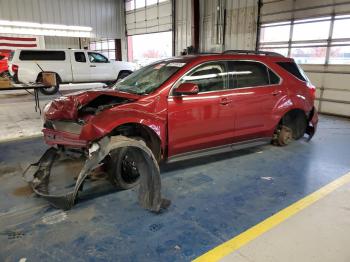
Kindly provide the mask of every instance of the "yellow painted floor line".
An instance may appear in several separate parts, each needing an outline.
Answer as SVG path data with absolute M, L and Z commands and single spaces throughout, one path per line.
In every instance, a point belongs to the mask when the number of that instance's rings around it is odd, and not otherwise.
M 316 191 L 287 207 L 279 212 L 268 218 L 228 241 L 218 246 L 204 254 L 194 260 L 196 262 L 200 262 L 217 261 L 221 259 L 231 253 L 237 250 L 243 246 L 274 227 L 317 201 L 321 199 L 335 190 L 340 187 L 350 182 L 350 172 L 328 184 Z

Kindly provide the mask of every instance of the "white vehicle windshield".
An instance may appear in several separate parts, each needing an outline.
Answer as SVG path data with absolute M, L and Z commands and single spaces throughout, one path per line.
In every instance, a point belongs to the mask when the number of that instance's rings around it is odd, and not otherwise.
M 164 61 L 153 64 L 142 68 L 133 73 L 121 81 L 117 83 L 114 87 L 115 90 L 142 95 L 151 93 L 161 86 L 164 82 L 177 72 L 177 71 L 186 64 L 182 61 L 180 62 L 172 60 L 174 61 Z

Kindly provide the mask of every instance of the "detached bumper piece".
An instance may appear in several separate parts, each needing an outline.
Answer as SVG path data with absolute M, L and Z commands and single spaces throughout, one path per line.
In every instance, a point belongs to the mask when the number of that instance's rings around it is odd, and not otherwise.
M 138 196 L 138 200 L 141 207 L 153 212 L 159 212 L 170 205 L 170 201 L 161 198 L 161 184 L 159 166 L 154 156 L 149 148 L 142 142 L 121 136 L 106 137 L 92 144 L 89 150 L 89 154 L 86 158 L 81 154 L 72 155 L 52 147 L 47 150 L 37 163 L 31 164 L 24 172 L 23 176 L 27 182 L 31 185 L 35 193 L 47 199 L 54 207 L 66 210 L 73 207 L 77 199 L 79 191 L 83 191 L 83 184 L 88 175 L 96 169 L 101 166 L 104 159 L 111 151 L 118 148 L 129 147 L 133 148 L 132 152 L 140 175 L 140 184 Z M 67 168 L 67 164 L 73 160 L 78 161 L 78 165 L 74 163 L 74 168 L 78 168 L 82 167 L 75 181 L 72 174 L 73 169 L 72 166 Z M 70 181 L 67 183 L 66 175 L 69 175 Z
M 313 108 L 310 113 L 308 117 L 308 125 L 306 129 L 306 134 L 308 134 L 309 135 L 308 140 L 309 141 L 311 140 L 315 133 L 317 128 L 318 120 L 318 116 L 317 112 L 315 108 Z

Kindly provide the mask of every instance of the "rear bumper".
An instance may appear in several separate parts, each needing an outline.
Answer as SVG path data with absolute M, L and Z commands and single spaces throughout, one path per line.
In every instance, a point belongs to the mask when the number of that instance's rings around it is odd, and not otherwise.
M 44 139 L 46 143 L 47 144 L 52 146 L 56 145 L 60 145 L 65 146 L 76 148 L 87 148 L 89 143 L 89 141 L 79 139 L 79 135 L 61 131 L 59 131 L 47 128 L 44 128 L 42 131 L 44 135 Z
M 309 139 L 311 139 L 315 133 L 317 129 L 318 121 L 318 114 L 316 109 L 314 108 L 313 108 L 308 117 L 308 126 L 306 132 L 309 136 Z
M 316 130 L 318 122 L 319 117 L 318 119 L 318 113 L 316 109 L 314 107 L 311 114 L 310 113 L 309 121 L 314 127 Z

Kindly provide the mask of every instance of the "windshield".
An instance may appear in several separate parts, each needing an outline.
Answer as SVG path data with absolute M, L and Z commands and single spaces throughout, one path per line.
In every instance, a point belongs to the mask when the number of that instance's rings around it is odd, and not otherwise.
M 186 64 L 182 62 L 163 61 L 145 67 L 140 69 L 116 84 L 114 87 L 115 90 L 131 93 L 142 95 L 144 94 L 148 94 L 154 91 L 158 88 L 168 79 L 174 74 L 182 67 Z

